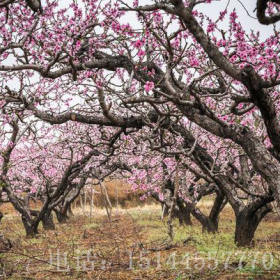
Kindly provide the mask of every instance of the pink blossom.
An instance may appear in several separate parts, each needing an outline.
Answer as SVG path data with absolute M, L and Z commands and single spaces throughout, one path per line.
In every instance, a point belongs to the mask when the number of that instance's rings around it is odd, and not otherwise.
M 148 82 L 150 81 L 146 82 L 145 86 L 144 87 L 145 91 L 149 92 L 150 91 L 154 89 L 154 83 L 152 82 Z
M 143 44 L 141 40 L 137 40 L 134 44 L 135 47 L 139 49 L 140 48 L 141 48 Z
M 137 55 L 140 57 L 143 57 L 146 53 L 144 50 L 140 49 Z

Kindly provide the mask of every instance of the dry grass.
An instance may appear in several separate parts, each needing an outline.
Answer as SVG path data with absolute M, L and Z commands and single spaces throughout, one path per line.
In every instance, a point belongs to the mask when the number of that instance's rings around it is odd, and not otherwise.
M 142 201 L 139 198 L 145 193 L 141 190 L 137 191 L 132 191 L 131 186 L 127 184 L 125 180 L 121 179 L 113 179 L 111 180 L 105 180 L 104 184 L 107 190 L 108 196 L 113 206 L 116 207 L 117 203 L 120 208 L 130 208 L 135 207 L 139 205 L 144 205 L 149 204 L 155 201 L 151 198 L 146 199 L 148 200 Z M 102 195 L 101 194 L 100 186 L 97 182 L 93 181 L 93 184 L 88 184 L 87 188 L 82 191 L 83 201 L 87 200 L 87 203 L 90 203 L 92 190 L 96 191 L 93 196 L 93 202 L 96 207 L 102 208 L 104 204 Z M 79 197 L 76 204 L 80 204 L 81 197 Z M 86 195 L 86 200 L 85 198 Z
M 17 214 L 7 206 L 3 211 L 7 213 L 1 225 L 1 232 L 13 241 L 13 250 L 1 255 L 1 264 L 6 274 L 1 279 L 95 279 L 126 279 L 130 280 L 143 279 L 207 279 L 211 280 L 256 279 L 280 279 L 279 266 L 280 247 L 279 220 L 275 214 L 270 214 L 261 225 L 256 234 L 254 248 L 237 249 L 233 241 L 234 219 L 230 207 L 226 207 L 221 216 L 219 233 L 215 235 L 207 234 L 202 234 L 200 225 L 195 221 L 193 227 L 181 227 L 176 223 L 176 233 L 174 241 L 170 243 L 167 233 L 166 224 L 160 220 L 160 207 L 156 205 L 145 205 L 147 206 L 125 209 L 114 210 L 112 222 L 109 222 L 104 209 L 94 209 L 93 217 L 89 217 L 89 207 L 86 208 L 86 217 L 80 208 L 75 209 L 75 216 L 66 224 L 57 226 L 55 231 L 46 232 L 40 229 L 41 234 L 37 238 L 25 239 L 23 227 Z M 238 269 L 237 265 L 239 260 L 238 256 L 232 256 L 228 262 L 228 267 L 224 268 L 228 251 L 235 253 L 245 253 L 244 262 L 245 266 Z M 268 271 L 264 267 L 262 257 L 270 254 L 264 252 L 272 252 L 275 264 Z M 141 251 L 149 260 L 150 264 L 147 270 L 141 266 L 140 257 Z M 186 269 L 186 263 L 179 263 L 188 252 L 190 269 Z M 207 212 L 212 203 L 208 201 L 204 201 L 200 206 Z M 256 252 L 260 252 L 254 267 L 252 267 L 252 255 Z M 85 260 L 87 272 L 82 267 L 79 272 L 77 264 L 77 257 L 82 265 Z M 211 269 L 215 262 L 208 257 L 217 256 L 218 264 L 216 269 Z M 200 269 L 201 260 L 195 256 L 199 253 L 198 257 L 203 257 L 205 261 L 204 267 Z M 57 265 L 57 252 L 60 252 L 61 256 L 59 267 Z M 134 264 L 130 270 L 129 259 L 130 253 Z M 67 253 L 67 265 L 63 261 L 63 253 Z M 176 259 L 174 268 L 172 255 Z M 94 260 L 94 271 L 90 266 Z M 68 265 L 68 271 L 61 271 Z M 50 262 L 51 254 L 53 258 L 52 266 Z M 88 256 L 89 250 L 93 250 Z M 190 241 L 184 243 L 186 239 Z

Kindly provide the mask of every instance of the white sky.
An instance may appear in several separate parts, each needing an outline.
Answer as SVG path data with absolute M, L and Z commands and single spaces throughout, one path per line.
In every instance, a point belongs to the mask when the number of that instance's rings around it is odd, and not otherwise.
M 257 0 L 243 1 L 245 0 L 230 0 L 228 8 L 228 14 L 235 9 L 239 17 L 238 19 L 242 24 L 245 30 L 249 31 L 252 29 L 260 32 L 261 38 L 264 39 L 273 34 L 273 25 L 267 26 L 260 24 L 256 18 L 256 13 L 255 9 Z M 220 11 L 224 10 L 227 5 L 228 0 L 219 0 L 221 1 L 216 1 L 209 4 L 204 4 L 198 5 L 198 10 L 204 13 L 210 17 L 218 18 Z M 247 14 L 247 10 L 249 12 L 250 16 Z M 279 28 L 279 22 L 276 26 Z M 225 24 L 225 29 L 227 28 L 227 24 Z M 243 8 L 242 3 L 246 9 Z M 251 16 L 256 19 L 251 18 Z
M 210 4 L 199 4 L 196 9 L 202 12 L 211 18 L 218 19 L 220 11 L 223 11 L 229 2 L 228 11 L 229 13 L 235 9 L 236 9 L 239 19 L 243 26 L 248 32 L 250 29 L 259 30 L 261 33 L 261 38 L 264 39 L 273 33 L 273 25 L 267 26 L 263 25 L 258 22 L 257 19 L 254 19 L 247 15 L 247 10 L 251 16 L 256 18 L 256 13 L 255 9 L 257 0 L 245 0 L 247 1 L 242 0 L 238 1 L 239 0 L 211 0 L 214 1 Z M 127 16 L 122 20 L 128 22 L 132 25 L 137 25 L 137 17 L 131 16 L 134 13 L 129 13 L 131 14 Z M 62 7 L 67 7 L 74 0 L 64 0 L 59 3 Z M 139 0 L 139 5 L 143 5 L 150 4 L 156 2 L 153 0 Z M 132 6 L 133 0 L 122 0 Z M 227 23 L 228 22 L 224 21 L 224 29 L 227 29 Z M 43 0 L 42 2 L 43 6 L 47 0 Z M 246 10 L 242 7 L 242 3 L 246 9 Z M 277 27 L 279 28 L 279 23 Z
M 228 11 L 228 15 L 235 9 L 239 17 L 238 21 L 239 20 L 242 24 L 243 28 L 247 31 L 253 30 L 260 31 L 261 35 L 261 39 L 265 39 L 273 33 L 273 25 L 267 26 L 260 24 L 256 18 L 256 13 L 255 9 L 257 0 L 244 1 L 244 0 L 211 0 L 214 1 L 210 4 L 201 4 L 197 5 L 195 9 L 202 12 L 211 18 L 216 19 L 219 17 L 219 13 L 224 10 L 229 2 Z M 137 17 L 130 16 L 126 16 L 123 21 L 127 20 L 133 27 L 133 23 L 137 24 Z M 139 0 L 139 5 L 144 5 L 154 3 L 154 0 Z M 228 21 L 225 20 L 219 25 L 224 27 L 225 31 L 228 27 Z M 125 2 L 132 5 L 133 0 L 126 0 Z M 279 29 L 279 22 L 277 26 Z M 68 0 L 64 2 L 70 1 L 72 0 Z M 247 10 L 250 15 L 247 14 Z M 251 16 L 255 18 L 251 18 Z M 244 6 L 243 8 L 242 3 Z

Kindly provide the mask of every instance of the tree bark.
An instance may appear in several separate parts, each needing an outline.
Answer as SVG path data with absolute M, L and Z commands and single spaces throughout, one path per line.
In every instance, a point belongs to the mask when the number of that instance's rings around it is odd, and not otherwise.
M 53 230 L 55 229 L 55 225 L 53 221 L 53 216 L 51 212 L 46 212 L 43 216 L 38 223 L 38 225 L 41 220 L 43 225 L 44 230 Z M 40 211 L 36 210 L 30 210 L 30 214 L 33 216 L 38 217 L 38 216 L 40 213 Z
M 27 219 L 23 216 L 22 215 L 22 220 L 26 233 L 26 237 L 27 237 L 31 238 L 36 236 L 39 232 L 38 231 L 38 224 L 33 222 L 27 221 Z
M 218 230 L 218 224 L 214 219 L 214 221 L 210 219 L 210 218 L 200 211 L 200 209 L 194 207 L 191 212 L 194 217 L 201 223 L 202 227 L 202 233 L 206 232 L 211 233 L 216 233 Z
M 74 216 L 74 214 L 72 210 L 71 204 L 70 204 L 67 211 L 68 211 L 69 216 Z
M 218 232 L 219 216 L 219 215 L 223 209 L 227 202 L 225 196 L 221 191 L 217 191 L 216 194 L 217 194 L 209 216 L 206 215 L 200 211 L 200 209 L 194 207 L 191 211 L 192 215 L 201 223 L 202 227 L 202 232 L 214 233 Z
M 191 216 L 191 210 L 190 208 L 182 204 L 181 201 L 177 201 L 177 203 L 178 209 L 174 209 L 174 217 L 176 217 L 179 221 L 180 225 L 192 225 Z
M 236 217 L 235 239 L 235 242 L 239 248 L 240 247 L 253 246 L 254 244 L 253 240 L 255 232 L 259 224 L 263 218 L 266 214 L 272 211 L 272 210 L 271 206 L 267 205 L 258 210 L 257 212 L 253 212 L 246 208 L 239 213 Z
M 209 215 L 209 220 L 216 230 L 217 231 L 218 231 L 219 217 L 219 215 L 222 211 L 227 203 L 227 200 L 224 194 L 223 194 L 220 190 L 216 192 L 216 197 L 213 206 Z
M 53 216 L 51 212 L 50 213 L 46 213 L 43 218 L 42 221 L 43 226 L 44 230 L 55 230 L 55 225 L 53 220 Z
M 63 208 L 61 209 L 54 209 L 54 211 L 55 211 L 58 222 L 64 224 L 62 223 L 66 223 L 69 217 L 68 217 L 67 213 L 67 209 Z

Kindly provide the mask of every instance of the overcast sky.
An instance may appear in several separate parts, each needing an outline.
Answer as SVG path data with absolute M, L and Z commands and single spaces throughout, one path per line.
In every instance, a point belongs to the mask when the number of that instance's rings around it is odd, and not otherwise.
M 238 1 L 239 0 L 230 0 L 228 11 L 230 12 L 236 9 L 239 17 L 239 20 L 242 24 L 245 29 L 249 31 L 251 29 L 255 30 L 259 30 L 261 34 L 261 38 L 264 39 L 272 34 L 273 34 L 273 25 L 267 26 L 260 24 L 256 18 L 256 13 L 255 9 L 257 0 L 245 0 L 247 1 L 242 0 Z M 219 0 L 221 1 L 216 1 L 210 4 L 203 4 L 198 6 L 198 10 L 202 11 L 210 17 L 218 18 L 219 12 L 225 8 L 229 0 Z M 225 30 L 227 25 L 225 21 Z M 247 10 L 250 15 L 247 14 Z M 279 29 L 279 24 L 277 26 Z
M 250 17 L 251 16 L 256 18 L 256 13 L 255 9 L 257 0 L 212 0 L 212 4 L 201 4 L 197 6 L 197 9 L 212 18 L 218 18 L 220 11 L 224 10 L 228 3 L 229 2 L 228 12 L 232 12 L 235 8 L 239 16 L 239 20 L 243 25 L 245 29 L 249 31 L 251 29 L 257 30 L 261 31 L 261 37 L 265 38 L 273 33 L 273 27 L 269 26 L 261 25 L 257 20 Z M 122 20 L 127 20 L 132 26 L 134 21 L 137 25 L 137 17 L 131 15 L 135 14 L 131 12 L 130 16 Z M 62 7 L 67 7 L 74 0 L 64 0 L 59 2 Z M 150 0 L 139 0 L 139 5 L 144 5 L 153 3 L 156 1 Z M 133 0 L 122 0 L 132 6 Z M 228 27 L 226 20 L 224 23 L 225 29 Z M 43 6 L 46 1 L 47 0 L 43 0 Z M 247 14 L 247 10 L 250 15 Z
M 261 38 L 264 39 L 273 34 L 273 26 L 271 25 L 269 26 L 261 25 L 256 18 L 256 13 L 255 9 L 257 0 L 245 0 L 247 1 L 242 0 L 238 1 L 239 0 L 213 0 L 212 4 L 202 4 L 198 5 L 196 9 L 202 12 L 211 18 L 218 19 L 220 11 L 224 11 L 229 1 L 228 12 L 234 11 L 234 9 L 238 12 L 239 20 L 242 24 L 245 30 L 250 31 L 250 29 L 257 30 L 261 31 Z M 124 18 L 123 21 L 127 20 L 132 26 L 134 21 L 137 25 L 137 18 L 132 15 Z M 139 5 L 144 5 L 154 3 L 154 0 L 139 0 Z M 224 26 L 224 30 L 228 28 L 228 21 L 226 20 L 219 26 Z M 133 1 L 131 0 L 124 1 L 131 5 Z M 279 24 L 277 26 L 279 29 Z

